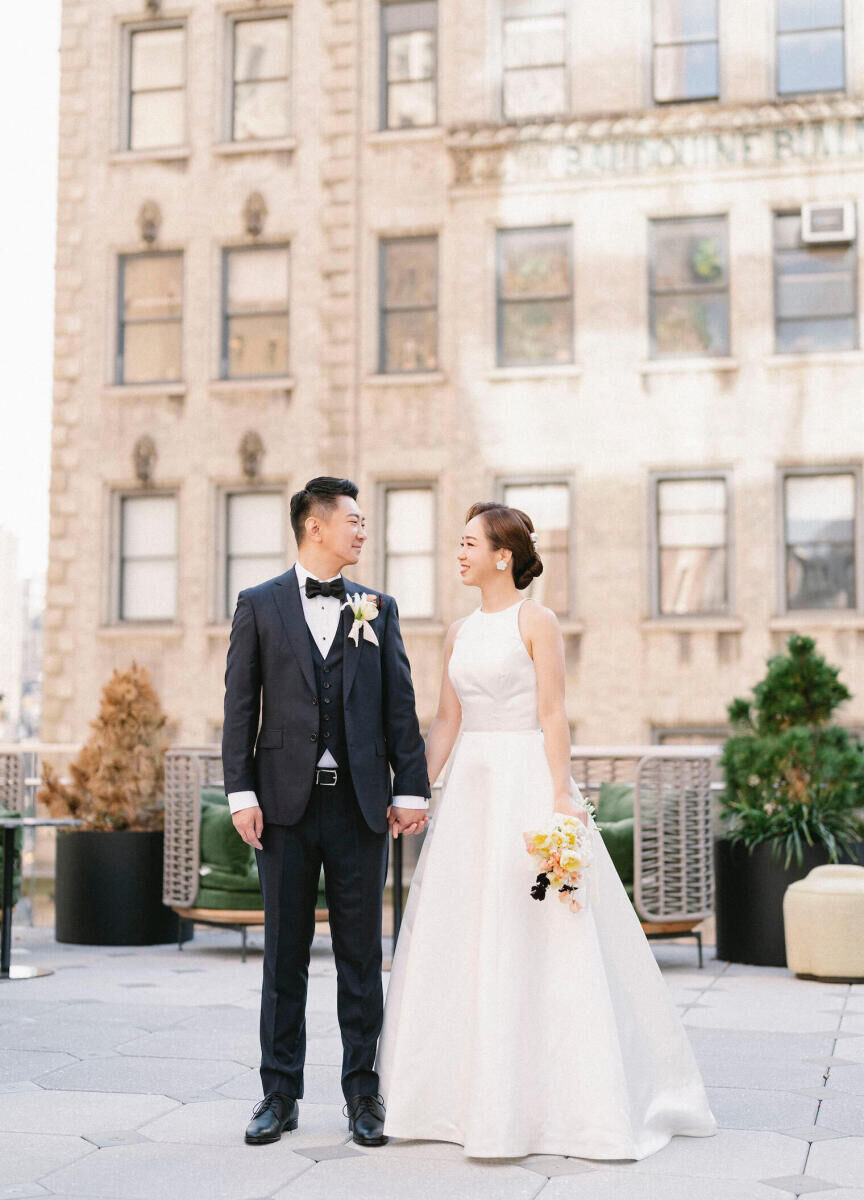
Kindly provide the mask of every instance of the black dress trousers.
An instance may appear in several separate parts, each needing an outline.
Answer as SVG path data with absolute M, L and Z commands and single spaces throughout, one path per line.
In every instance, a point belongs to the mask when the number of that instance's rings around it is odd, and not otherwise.
M 304 1096 L 303 1074 L 306 1046 L 305 1018 L 310 950 L 314 932 L 314 914 L 320 871 L 323 864 L 337 979 L 337 1008 L 343 1047 L 342 1086 L 345 1097 L 379 1093 L 379 1083 L 374 1064 L 383 1015 L 381 928 L 383 892 L 387 868 L 388 834 L 372 832 L 362 814 L 348 772 L 341 770 L 335 787 L 315 786 L 301 821 L 292 826 L 265 824 L 261 849 L 256 851 L 265 909 L 265 943 L 260 1031 L 261 1049 L 261 1077 L 264 1094 L 277 1090 L 298 1099 Z

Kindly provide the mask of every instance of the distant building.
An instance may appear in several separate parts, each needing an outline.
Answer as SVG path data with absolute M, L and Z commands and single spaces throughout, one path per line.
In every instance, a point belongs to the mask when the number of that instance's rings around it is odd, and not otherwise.
M 20 586 L 18 578 L 18 539 L 10 530 L 0 527 L 0 742 L 17 740 L 20 713 L 22 672 L 22 619 Z
M 41 576 L 25 580 L 22 586 L 22 655 L 21 681 L 20 732 L 22 738 L 39 738 L 41 723 L 42 668 L 43 646 L 43 627 L 45 596 L 45 579 Z
M 371 534 L 359 576 L 398 597 L 424 725 L 435 712 L 445 628 L 477 603 L 459 584 L 453 556 L 468 503 L 497 496 L 534 515 L 546 568 L 534 594 L 558 612 L 565 637 L 572 733 L 583 744 L 721 737 L 729 699 L 747 689 L 792 629 L 812 634 L 856 695 L 844 719 L 864 725 L 864 596 L 861 489 L 864 430 L 860 231 L 864 185 L 864 55 L 861 5 L 838 1 L 622 0 L 599 6 L 564 0 L 484 0 L 469 11 L 454 0 L 315 0 L 222 4 L 65 0 L 63 14 L 51 549 L 45 628 L 44 737 L 81 739 L 112 666 L 146 662 L 183 741 L 218 735 L 228 628 L 238 588 L 280 572 L 294 560 L 286 500 L 313 473 L 349 474 L 359 483 Z

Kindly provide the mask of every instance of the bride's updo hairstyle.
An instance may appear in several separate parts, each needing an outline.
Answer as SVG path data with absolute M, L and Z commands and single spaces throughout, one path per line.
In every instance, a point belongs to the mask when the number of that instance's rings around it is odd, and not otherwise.
M 542 574 L 543 565 L 534 545 L 534 527 L 530 517 L 521 510 L 492 502 L 479 502 L 472 505 L 465 516 L 466 523 L 477 516 L 481 516 L 486 534 L 494 550 L 506 549 L 511 551 L 513 577 L 516 588 L 522 590 L 528 587 L 534 578 Z

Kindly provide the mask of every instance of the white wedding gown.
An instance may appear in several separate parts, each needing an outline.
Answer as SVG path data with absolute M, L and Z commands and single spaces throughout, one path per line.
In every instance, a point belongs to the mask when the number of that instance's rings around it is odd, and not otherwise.
M 477 609 L 459 628 L 448 671 L 463 708 L 461 736 L 414 875 L 392 968 L 377 1065 L 387 1112 L 384 1132 L 397 1138 L 439 1140 L 461 1144 L 469 1156 L 503 1158 L 547 1153 L 599 1159 L 640 1159 L 662 1148 L 673 1135 L 710 1136 L 716 1128 L 689 1042 L 648 943 L 599 833 L 594 831 L 587 910 L 573 914 L 551 890 L 541 903 L 529 894 L 538 869 L 525 851 L 522 833 L 541 826 L 553 812 L 553 786 L 539 726 L 535 667 L 518 630 L 520 603 L 494 614 Z

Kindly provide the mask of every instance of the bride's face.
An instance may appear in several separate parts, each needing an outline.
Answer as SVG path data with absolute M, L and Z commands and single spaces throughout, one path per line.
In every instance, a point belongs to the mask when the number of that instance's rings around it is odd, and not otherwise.
M 485 581 L 496 574 L 496 562 L 502 556 L 502 552 L 494 550 L 489 541 L 481 518 L 479 514 L 467 523 L 460 539 L 457 559 L 462 582 L 467 586 L 482 586 Z

